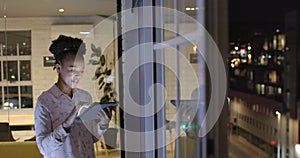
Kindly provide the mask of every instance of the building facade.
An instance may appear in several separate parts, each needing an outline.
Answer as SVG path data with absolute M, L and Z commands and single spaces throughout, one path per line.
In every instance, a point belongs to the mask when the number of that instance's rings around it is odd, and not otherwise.
M 230 55 L 230 80 L 231 116 L 230 121 L 233 126 L 233 133 L 240 135 L 272 157 L 294 157 L 296 153 L 295 146 L 298 142 L 298 134 L 299 128 L 298 124 L 297 103 L 296 99 L 297 93 L 297 59 L 296 55 L 298 50 L 297 46 L 294 44 L 296 40 L 296 34 L 288 29 L 290 25 L 295 26 L 294 20 L 290 20 L 293 16 L 286 19 L 286 28 L 281 30 L 279 28 L 274 30 L 272 35 L 268 35 L 260 33 L 255 34 L 252 41 L 248 43 L 240 45 L 241 44 L 232 43 Z

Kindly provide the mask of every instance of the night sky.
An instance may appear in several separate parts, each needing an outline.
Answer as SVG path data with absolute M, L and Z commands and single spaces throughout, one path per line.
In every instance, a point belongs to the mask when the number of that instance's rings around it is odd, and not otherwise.
M 249 38 L 253 35 L 254 31 L 259 31 L 263 33 L 267 34 L 274 32 L 276 28 L 281 28 L 279 29 L 284 30 L 284 17 L 286 12 L 300 8 L 300 0 L 229 0 L 229 35 L 230 33 L 229 40 L 232 41 L 236 41 L 247 42 Z

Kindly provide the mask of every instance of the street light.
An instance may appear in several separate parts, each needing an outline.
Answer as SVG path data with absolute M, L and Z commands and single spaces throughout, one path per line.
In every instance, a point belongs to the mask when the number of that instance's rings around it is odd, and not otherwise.
M 280 127 L 281 113 L 278 111 L 275 112 L 275 113 L 277 116 L 278 125 L 277 126 L 277 158 L 280 158 Z
M 296 157 L 299 158 L 300 156 L 300 144 L 296 144 L 295 147 Z

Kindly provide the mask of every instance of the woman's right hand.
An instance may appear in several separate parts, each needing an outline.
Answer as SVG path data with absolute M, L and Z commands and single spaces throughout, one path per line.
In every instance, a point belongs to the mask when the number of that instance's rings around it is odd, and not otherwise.
M 80 109 L 75 106 L 68 117 L 66 119 L 63 123 L 62 125 L 66 132 L 68 133 L 70 132 L 70 128 L 77 116 L 77 114 L 79 110 Z

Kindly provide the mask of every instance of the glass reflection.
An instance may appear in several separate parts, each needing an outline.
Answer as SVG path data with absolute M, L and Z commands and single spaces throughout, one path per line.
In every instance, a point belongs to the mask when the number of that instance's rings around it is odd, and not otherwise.
M 23 81 L 31 80 L 31 68 L 30 61 L 20 61 L 20 80 Z
M 32 93 L 32 86 L 22 86 L 20 87 L 21 93 L 21 108 L 33 108 Z
M 4 75 L 3 73 L 4 77 L 4 80 L 12 82 L 12 81 L 16 81 L 18 80 L 18 76 L 17 61 L 3 61 L 3 69 Z
M 4 87 L 4 101 L 3 108 L 6 109 L 18 109 L 19 107 L 19 102 L 18 91 L 18 87 L 16 86 L 11 86 L 9 87 Z
M 0 32 L 0 43 L 2 48 L 1 50 L 1 54 L 5 56 L 27 55 L 29 55 L 31 54 L 31 32 L 29 31 L 9 31 L 5 32 Z

